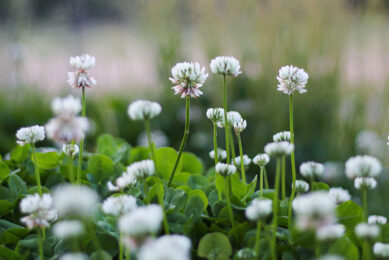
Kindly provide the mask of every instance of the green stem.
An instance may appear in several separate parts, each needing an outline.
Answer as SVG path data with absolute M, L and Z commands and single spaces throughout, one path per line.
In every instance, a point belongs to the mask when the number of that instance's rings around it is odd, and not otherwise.
M 69 155 L 69 170 L 70 180 L 73 185 L 74 182 L 74 177 L 73 162 L 73 156 Z
M 126 252 L 126 260 L 130 260 L 131 256 L 131 254 L 130 249 L 127 249 Z
M 281 163 L 281 159 L 277 158 L 276 174 L 275 183 L 274 187 L 275 186 L 273 198 L 273 224 L 272 222 L 273 227 L 272 242 L 271 246 L 272 252 L 272 256 L 273 260 L 277 260 L 276 247 L 276 235 L 278 223 L 278 211 L 279 193 L 280 173 Z
M 241 138 L 240 134 L 237 134 L 238 141 L 239 145 L 240 161 L 241 170 L 242 180 L 243 183 L 246 184 L 245 165 L 244 167 L 243 158 L 243 151 Z
M 123 247 L 123 238 L 122 234 L 119 234 L 119 260 L 123 260 L 123 250 L 124 252 Z
M 283 201 L 286 197 L 286 182 L 285 177 L 286 179 L 285 174 L 285 156 L 283 156 L 282 159 L 282 199 Z
M 316 240 L 315 243 L 315 258 L 319 258 L 319 257 L 321 254 L 320 241 Z
M 264 173 L 264 166 L 261 166 L 260 169 L 260 195 L 262 198 L 263 194 L 263 183 L 264 175 L 263 177 Z
M 217 138 L 217 124 L 215 121 L 213 124 L 213 134 L 214 150 L 214 154 L 215 168 L 218 162 L 218 155 Z M 218 199 L 221 200 L 222 198 L 221 193 L 218 189 Z M 215 170 L 215 178 L 214 183 L 215 181 L 215 188 L 216 186 L 216 180 L 217 174 Z
M 147 118 L 145 121 L 145 127 L 148 143 L 149 148 L 151 155 L 151 157 L 154 162 L 155 165 L 156 163 L 156 159 L 155 155 L 154 144 L 152 140 L 150 124 L 150 122 Z
M 190 96 L 187 96 L 186 99 L 186 110 L 185 129 L 184 134 L 179 150 L 173 169 L 168 183 L 168 187 L 170 187 L 171 184 L 174 177 L 175 172 L 177 168 L 178 164 L 180 160 L 181 155 L 185 146 L 189 134 L 190 118 Z
M 163 226 L 165 234 L 170 234 L 168 223 L 164 207 L 163 200 L 159 195 L 158 197 L 158 201 L 160 206 L 161 206 L 163 213 Z
M 38 192 L 41 197 L 42 195 L 42 190 L 40 177 L 39 168 L 36 156 L 35 145 L 34 143 L 31 144 L 33 156 L 34 160 L 35 170 L 36 181 L 38 189 Z
M 267 189 L 269 189 L 269 184 L 267 174 L 266 168 L 264 168 L 264 173 L 265 187 Z
M 260 240 L 261 226 L 261 222 L 259 219 L 257 223 L 256 238 L 255 249 L 257 257 L 259 257 L 260 249 L 260 242 L 259 244 Z
M 43 243 L 42 235 L 41 231 L 37 232 L 39 233 L 38 236 L 39 236 L 38 240 L 39 254 L 39 258 L 40 260 L 44 260 L 44 256 Z
M 230 177 L 231 176 L 226 176 L 228 177 L 224 177 L 225 183 L 225 189 L 226 193 L 227 205 L 229 216 L 232 228 L 234 229 L 235 228 L 234 217 L 231 202 L 231 191 L 229 183 Z
M 84 143 L 84 139 L 82 139 L 80 140 L 79 153 L 78 169 L 77 174 L 77 183 L 80 184 L 81 184 L 82 166 L 83 155 Z M 85 87 L 82 87 L 82 117 L 85 117 L 86 115 L 86 106 L 85 91 Z
M 233 163 L 234 166 L 237 166 L 235 160 L 236 155 L 235 150 L 233 136 L 231 133 L 231 132 L 229 133 L 230 139 L 230 147 L 231 159 Z
M 291 158 L 292 178 L 292 190 L 289 202 L 288 217 L 288 225 L 289 231 L 291 231 L 292 223 L 292 203 L 295 197 L 296 183 L 295 185 L 296 179 L 296 174 L 295 159 L 295 155 L 294 148 L 291 154 Z M 293 145 L 294 143 L 294 137 L 293 116 L 293 95 L 289 95 L 289 111 L 290 131 L 290 141 Z
M 310 178 L 310 183 L 311 191 L 314 191 L 314 179 L 312 178 Z
M 223 75 L 223 100 L 224 116 L 224 120 L 225 136 L 226 142 L 227 164 L 230 164 L 231 160 L 230 155 L 230 150 L 229 139 L 230 141 L 229 132 L 229 124 L 227 118 L 228 107 L 227 106 L 227 90 L 226 79 L 226 75 Z
M 368 217 L 366 216 L 368 216 L 368 212 L 367 197 L 367 190 L 366 188 L 362 188 L 362 192 L 363 204 L 363 211 L 364 209 L 363 220 L 365 222 L 367 222 Z

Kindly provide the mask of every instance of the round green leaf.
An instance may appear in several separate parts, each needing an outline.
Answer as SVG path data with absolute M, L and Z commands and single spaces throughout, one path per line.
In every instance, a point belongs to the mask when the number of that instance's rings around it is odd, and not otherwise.
M 232 249 L 231 245 L 227 236 L 222 233 L 218 232 L 214 232 L 216 233 L 212 233 L 208 234 L 201 238 L 198 249 L 198 256 L 213 260 L 214 259 L 219 259 L 221 258 L 230 256 L 232 253 Z
M 0 181 L 4 180 L 10 173 L 10 170 L 7 164 L 3 162 L 0 162 Z
M 156 163 L 156 169 L 159 174 L 165 179 L 167 180 L 169 179 L 171 174 L 177 157 L 177 153 L 173 148 L 167 147 L 162 147 L 164 148 L 160 148 L 155 151 Z M 183 161 L 181 157 L 180 163 L 179 161 L 176 171 L 175 175 L 176 174 L 181 171 L 181 170 L 183 166 Z
M 185 152 L 182 154 L 182 158 L 183 164 L 182 171 L 188 172 L 191 173 L 196 173 L 201 174 L 203 171 L 203 164 L 200 159 L 193 154 L 194 153 Z
M 104 179 L 108 177 L 113 173 L 114 167 L 113 161 L 107 156 L 105 155 L 93 155 L 90 159 L 88 163 L 88 171 L 96 178 L 97 182 L 101 182 Z
M 46 153 L 36 153 L 37 165 L 38 163 L 39 168 L 44 169 L 53 169 L 57 167 L 59 163 L 59 159 L 60 161 L 58 154 L 55 152 L 48 152 Z M 31 157 L 31 158 L 34 163 L 35 163 L 33 156 L 32 154 Z

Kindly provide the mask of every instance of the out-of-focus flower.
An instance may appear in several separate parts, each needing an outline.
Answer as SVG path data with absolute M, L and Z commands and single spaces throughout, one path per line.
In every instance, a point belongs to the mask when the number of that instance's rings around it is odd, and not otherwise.
M 323 164 L 310 161 L 311 162 L 306 162 L 301 164 L 300 167 L 300 174 L 304 177 L 310 179 L 314 179 L 322 175 L 324 168 Z
M 21 222 L 25 224 L 29 228 L 31 229 L 35 227 L 39 227 L 41 228 L 50 226 L 49 222 L 55 220 L 57 216 L 57 213 L 55 209 L 53 209 L 53 200 L 50 194 L 44 194 L 41 196 L 37 193 L 32 195 L 28 195 L 20 201 L 20 209 L 22 213 L 29 214 L 28 216 L 21 218 Z
M 389 257 L 389 244 L 382 243 L 380 242 L 376 242 L 373 247 L 373 251 L 374 255 L 381 258 L 385 258 Z
M 151 132 L 151 134 L 152 140 L 156 147 L 164 147 L 168 146 L 169 142 L 169 141 L 166 135 L 163 131 L 159 130 L 155 130 Z M 139 136 L 137 142 L 139 147 L 140 146 L 148 147 L 148 141 L 146 132 L 142 132 Z
M 209 108 L 206 113 L 208 119 L 210 119 L 213 123 L 217 123 L 218 122 L 223 121 L 224 111 L 224 109 L 222 108 Z
M 250 205 L 246 208 L 245 213 L 246 217 L 251 221 L 257 221 L 266 217 L 271 214 L 272 210 L 272 200 L 268 199 L 255 199 L 251 201 Z
M 265 153 L 261 153 L 263 154 L 257 154 L 253 159 L 253 163 L 261 167 L 263 167 L 267 164 L 269 163 L 270 159 L 269 155 Z
M 338 182 L 344 175 L 343 176 L 344 171 L 344 167 L 343 163 L 330 161 L 324 163 L 324 171 L 322 175 L 321 174 L 320 179 L 330 183 L 338 183 Z
M 21 128 L 17 131 L 16 136 L 18 140 L 17 143 L 20 145 L 24 145 L 28 143 L 36 143 L 36 142 L 44 140 L 45 136 L 45 131 L 44 127 L 37 125 L 34 126 Z
M 60 116 L 51 119 L 45 126 L 48 138 L 60 143 L 69 143 L 73 141 L 77 143 L 84 139 L 85 135 L 89 128 L 89 123 L 87 118 L 81 117 L 66 117 Z
M 294 148 L 294 145 L 288 142 L 284 141 L 282 142 L 277 142 L 269 143 L 264 147 L 265 153 L 271 156 L 278 157 L 280 157 L 290 155 Z
M 325 255 L 321 257 L 316 259 L 317 260 L 343 260 L 345 259 L 341 256 L 337 255 L 328 254 L 326 255 Z
M 222 161 L 226 159 L 227 155 L 226 151 L 221 148 L 219 148 L 217 149 L 218 157 L 218 161 Z M 209 155 L 211 159 L 215 159 L 215 151 L 213 150 L 209 152 Z
M 278 133 L 274 135 L 273 136 L 273 141 L 276 142 L 280 142 L 285 141 L 290 142 L 291 136 L 289 131 L 283 131 Z
M 58 259 L 61 260 L 87 260 L 89 259 L 87 255 L 83 253 L 67 253 L 63 255 Z
M 244 249 L 240 249 L 237 253 L 237 258 L 240 260 L 250 259 L 254 259 L 256 257 L 256 253 L 255 250 L 254 250 L 250 248 L 242 248 Z
M 295 182 L 296 192 L 300 193 L 304 193 L 308 191 L 309 189 L 309 184 L 306 182 L 302 180 L 296 180 Z
M 238 134 L 242 132 L 246 129 L 247 125 L 247 124 L 246 120 L 244 120 L 242 119 L 241 121 L 237 122 L 235 122 L 233 126 L 234 126 L 234 130 L 236 134 Z
M 55 188 L 53 195 L 54 206 L 58 211 L 59 216 L 65 216 L 71 214 L 81 215 L 84 216 L 92 214 L 98 202 L 98 196 L 96 192 L 87 186 L 63 184 Z
M 235 173 L 236 171 L 236 167 L 234 165 L 222 163 L 219 162 L 215 167 L 216 172 L 223 176 L 224 177 L 226 177 Z
M 355 232 L 358 237 L 364 239 L 372 239 L 376 238 L 380 234 L 380 230 L 378 225 L 372 225 L 365 223 L 359 223 L 359 224 L 355 226 Z
M 70 95 L 65 98 L 54 98 L 51 104 L 51 107 L 55 115 L 60 116 L 68 116 L 70 117 L 78 115 L 81 112 L 82 108 L 81 100 Z
M 194 98 L 198 97 L 203 94 L 199 88 L 204 84 L 206 79 L 207 79 L 208 75 L 205 71 L 205 67 L 201 67 L 199 63 L 194 63 L 184 62 L 182 63 L 178 63 L 171 69 L 172 76 L 170 80 L 175 86 L 171 88 L 175 91 L 175 94 L 181 95 L 181 98 L 185 98 L 186 96 L 190 96 Z
M 235 123 L 238 123 L 242 121 L 243 119 L 239 112 L 235 111 L 230 111 L 228 112 L 227 113 L 227 120 L 230 126 L 234 126 Z M 223 115 L 221 122 L 220 120 L 217 124 L 219 128 L 223 128 L 225 125 L 224 121 L 224 117 Z
M 372 189 L 376 188 L 377 184 L 377 182 L 374 178 L 366 177 L 356 177 L 354 181 L 354 185 L 356 189 Z
M 128 109 L 128 113 L 129 117 L 133 120 L 148 120 L 153 118 L 159 115 L 160 114 L 162 109 L 160 104 L 159 103 L 146 100 L 137 100 L 129 105 Z
M 60 239 L 64 239 L 73 238 L 79 236 L 84 233 L 84 227 L 82 223 L 80 221 L 76 220 L 66 220 L 58 222 L 53 226 L 53 233 L 56 237 Z
M 188 238 L 182 235 L 165 235 L 155 240 L 151 240 L 145 243 L 140 249 L 138 255 L 138 260 L 190 260 L 190 256 L 191 242 Z
M 243 164 L 246 168 L 247 167 L 250 165 L 251 161 L 252 160 L 248 157 L 249 156 L 245 154 L 244 156 L 243 154 Z M 234 161 L 237 166 L 240 166 L 241 160 L 240 156 L 238 156 L 234 158 Z
M 113 191 L 117 191 L 122 190 L 125 188 L 130 185 L 134 185 L 137 181 L 137 179 L 133 172 L 123 172 L 122 175 L 115 180 L 115 186 L 110 180 L 107 184 L 108 190 Z
M 290 95 L 294 93 L 294 91 L 298 91 L 300 93 L 304 93 L 308 91 L 305 88 L 308 79 L 308 75 L 304 70 L 299 68 L 292 65 L 282 67 L 279 71 L 279 75 L 276 77 L 279 82 L 277 90 L 282 92 L 285 94 Z
M 127 167 L 127 173 L 132 174 L 130 175 L 136 176 L 137 179 L 144 179 L 155 174 L 155 166 L 153 161 L 151 160 L 143 160 L 141 161 L 132 163 L 131 165 Z
M 339 224 L 335 224 L 331 225 L 322 227 L 317 230 L 316 231 L 316 236 L 319 240 L 323 241 L 332 240 L 339 238 L 343 236 L 345 232 L 345 228 L 343 225 Z
M 359 153 L 373 155 L 378 157 L 382 156 L 385 152 L 386 148 L 384 142 L 383 142 L 381 137 L 377 134 L 377 132 L 370 130 L 364 130 L 359 133 L 358 134 L 355 141 L 356 149 Z
M 112 196 L 108 198 L 103 202 L 102 209 L 104 213 L 116 216 L 119 216 L 131 211 L 137 208 L 136 198 L 130 195 L 121 195 L 119 196 Z
M 231 56 L 230 57 L 226 56 L 219 56 L 210 61 L 210 62 L 211 71 L 216 74 L 229 75 L 230 75 L 235 77 L 242 73 L 240 70 L 240 65 L 239 61 L 235 58 Z
M 387 222 L 387 218 L 383 216 L 373 215 L 372 215 L 368 217 L 368 224 L 376 224 L 385 225 Z
M 346 190 L 341 188 L 330 188 L 329 193 L 330 197 L 334 200 L 337 205 L 338 203 L 338 205 L 351 199 L 350 193 Z
M 68 82 L 70 86 L 77 88 L 86 87 L 90 87 L 97 84 L 97 82 L 93 77 L 88 74 L 87 70 L 95 66 L 95 59 L 94 57 L 87 54 L 85 54 L 81 56 L 71 57 L 70 60 L 70 65 L 77 69 L 77 71 L 73 72 L 68 72 Z
M 71 156 L 73 157 L 79 153 L 79 149 L 78 145 L 74 144 L 63 144 L 63 150 L 64 154 L 69 155 L 67 156 Z
M 353 179 L 357 177 L 376 177 L 380 174 L 381 170 L 381 163 L 374 157 L 366 155 L 357 155 L 359 156 L 352 157 L 348 159 L 345 165 L 345 171 L 348 178 Z

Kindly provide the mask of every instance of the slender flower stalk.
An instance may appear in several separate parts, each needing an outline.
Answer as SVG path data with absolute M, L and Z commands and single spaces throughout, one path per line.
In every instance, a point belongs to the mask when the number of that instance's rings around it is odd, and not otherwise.
M 228 121 L 227 114 L 228 110 L 227 101 L 227 90 L 226 79 L 226 75 L 223 75 L 223 100 L 224 116 L 224 120 L 225 136 L 226 144 L 227 160 L 226 160 L 228 164 L 231 162 L 230 147 L 230 143 L 229 145 L 230 138 L 229 136 L 230 134 Z
M 264 170 L 264 179 L 265 189 L 269 189 L 270 188 L 268 179 L 267 175 L 267 171 L 265 167 Z
M 368 210 L 367 193 L 367 188 L 365 187 L 364 186 L 361 190 L 362 194 L 363 208 L 364 213 L 363 214 L 363 221 L 366 222 L 367 222 L 368 218 L 367 215 L 368 217 Z
M 79 150 L 79 159 L 78 164 L 77 179 L 77 183 L 81 185 L 82 171 L 83 151 L 84 149 L 84 139 L 83 137 L 80 141 Z M 82 86 L 82 100 L 81 98 L 82 106 L 82 117 L 85 118 L 86 116 L 86 101 L 85 86 Z
M 44 260 L 44 256 L 43 243 L 43 232 L 40 228 L 40 231 L 38 235 L 39 238 L 38 239 L 39 254 L 39 258 L 40 260 Z
M 272 223 L 273 227 L 273 231 L 271 243 L 272 257 L 275 260 L 277 259 L 276 246 L 276 235 L 278 223 L 278 209 L 279 193 L 280 173 L 281 164 L 281 160 L 278 156 L 277 161 L 276 168 L 276 172 L 275 185 L 273 199 L 273 221 Z
M 257 223 L 256 238 L 255 247 L 256 255 L 259 256 L 260 250 L 260 242 L 261 226 L 261 220 L 258 220 Z
M 35 143 L 31 143 L 33 158 L 34 158 L 35 172 L 36 179 L 38 190 L 39 195 L 42 196 L 42 190 L 40 176 L 39 168 L 37 160 L 35 147 Z
M 217 122 L 213 123 L 213 136 L 214 150 L 214 154 L 215 156 L 214 155 L 215 166 L 217 165 L 218 161 L 218 155 L 217 138 L 217 123 L 215 123 Z M 216 178 L 215 179 L 216 181 Z
M 238 141 L 239 145 L 240 161 L 242 182 L 245 184 L 248 182 L 246 182 L 245 167 L 243 161 L 243 152 L 242 143 L 241 139 L 240 134 L 237 134 Z
M 285 181 L 286 183 L 285 177 L 286 179 L 285 172 L 285 161 L 286 159 L 284 155 L 282 158 L 282 178 L 281 176 L 282 180 L 282 199 L 283 201 L 286 197 L 286 185 Z
M 189 135 L 190 117 L 190 95 L 186 96 L 186 112 L 185 127 L 184 134 L 179 150 L 174 166 L 172 170 L 168 184 L 168 186 L 169 188 L 173 180 L 174 176 L 176 170 L 182 153 L 186 143 L 187 139 Z
M 260 195 L 262 198 L 263 194 L 263 190 L 264 176 L 264 166 L 260 167 Z
M 123 260 L 124 253 L 123 242 L 123 235 L 121 234 L 119 234 L 119 260 Z
M 236 157 L 234 142 L 233 137 L 230 130 L 229 131 L 229 137 L 230 151 L 231 159 L 234 165 L 237 166 L 235 160 L 232 159 Z
M 260 198 L 263 194 L 263 192 L 264 178 L 265 166 L 270 160 L 270 158 L 268 154 L 257 154 L 253 159 L 253 163 L 259 166 L 260 168 Z M 267 177 L 266 179 L 266 184 L 267 182 Z
M 150 122 L 147 118 L 147 120 L 145 120 L 145 128 L 148 142 L 149 148 L 151 155 L 151 157 L 155 164 L 156 164 L 156 159 L 155 155 L 154 142 L 152 140 L 150 124 Z
M 289 230 L 291 230 L 292 224 L 292 203 L 295 197 L 296 189 L 296 173 L 295 160 L 295 156 L 294 149 L 291 154 L 291 158 L 292 178 L 292 189 L 290 198 L 289 202 L 288 217 L 288 226 Z M 293 96 L 291 93 L 289 96 L 289 111 L 290 131 L 290 143 L 294 145 L 294 137 L 293 116 Z

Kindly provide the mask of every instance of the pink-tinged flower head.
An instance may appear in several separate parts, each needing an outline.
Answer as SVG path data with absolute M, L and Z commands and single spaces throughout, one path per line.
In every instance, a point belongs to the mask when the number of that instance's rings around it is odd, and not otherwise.
M 201 68 L 200 64 L 191 62 L 192 63 L 186 62 L 181 63 L 177 63 L 171 70 L 172 76 L 170 80 L 175 86 L 171 88 L 175 91 L 175 94 L 180 94 L 182 99 L 188 95 L 194 98 L 198 97 L 203 94 L 199 89 L 204 83 L 208 76 L 206 72 L 204 67 Z
M 90 87 L 97 84 L 97 82 L 93 77 L 88 74 L 87 70 L 95 66 L 95 59 L 94 57 L 87 54 L 70 58 L 70 65 L 78 69 L 74 72 L 68 72 L 68 81 L 69 85 L 74 87 L 77 88 L 86 87 Z

